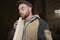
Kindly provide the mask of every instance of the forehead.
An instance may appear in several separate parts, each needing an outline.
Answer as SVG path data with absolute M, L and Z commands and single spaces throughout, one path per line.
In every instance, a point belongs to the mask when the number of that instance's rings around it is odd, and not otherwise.
M 28 5 L 23 3 L 24 4 L 19 4 L 19 8 L 24 7 L 30 7 Z

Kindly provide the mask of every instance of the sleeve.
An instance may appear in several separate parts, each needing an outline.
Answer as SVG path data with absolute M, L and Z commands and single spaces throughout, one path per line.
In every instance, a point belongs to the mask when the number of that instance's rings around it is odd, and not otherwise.
M 8 40 L 13 40 L 13 38 L 15 30 L 13 28 L 12 30 L 8 32 Z
M 49 30 L 48 24 L 42 19 L 40 19 L 40 24 L 38 30 L 38 40 L 47 40 L 46 37 L 45 32 L 43 31 L 48 30 Z

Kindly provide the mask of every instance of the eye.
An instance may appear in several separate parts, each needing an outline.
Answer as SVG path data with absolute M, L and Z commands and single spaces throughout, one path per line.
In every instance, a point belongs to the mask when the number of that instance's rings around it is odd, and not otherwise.
M 20 9 L 24 10 L 26 8 L 23 7 Z

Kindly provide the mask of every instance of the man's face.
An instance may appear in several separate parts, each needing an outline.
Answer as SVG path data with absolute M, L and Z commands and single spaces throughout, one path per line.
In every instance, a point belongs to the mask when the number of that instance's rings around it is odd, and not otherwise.
M 20 4 L 18 7 L 19 13 L 20 16 L 25 19 L 26 18 L 28 17 L 30 13 L 30 9 L 28 5 L 24 4 Z

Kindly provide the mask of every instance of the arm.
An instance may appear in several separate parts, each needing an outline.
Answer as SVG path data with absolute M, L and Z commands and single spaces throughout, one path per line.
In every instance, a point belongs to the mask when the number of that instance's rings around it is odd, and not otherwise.
M 48 24 L 44 21 L 45 20 L 40 19 L 40 23 L 38 31 L 38 40 L 52 40 L 51 33 L 49 30 Z
M 50 30 L 44 30 L 45 36 L 46 36 L 46 40 L 52 40 L 52 38 Z

